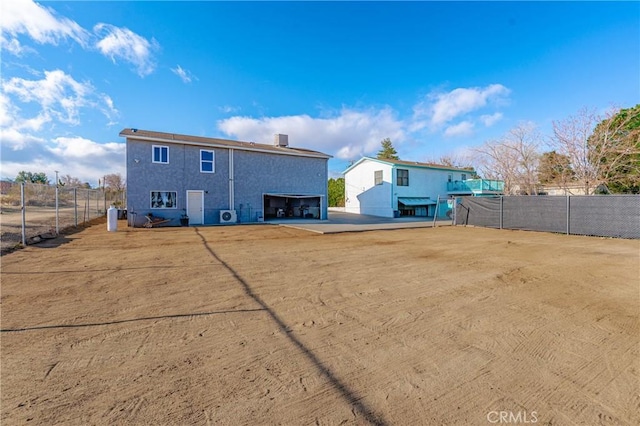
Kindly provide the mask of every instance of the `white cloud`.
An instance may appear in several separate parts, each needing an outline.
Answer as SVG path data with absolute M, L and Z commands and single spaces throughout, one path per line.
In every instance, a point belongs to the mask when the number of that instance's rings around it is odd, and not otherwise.
M 219 110 L 224 113 L 232 113 L 237 112 L 242 108 L 235 106 L 226 105 L 224 106 L 218 107 L 218 111 Z
M 389 108 L 374 110 L 359 111 L 343 108 L 337 116 L 326 118 L 315 118 L 308 115 L 256 118 L 237 116 L 218 121 L 218 128 L 227 134 L 242 140 L 269 144 L 273 142 L 274 134 L 280 133 L 289 135 L 289 141 L 290 145 L 318 150 L 342 159 L 356 159 L 363 155 L 371 155 L 379 149 L 381 140 L 388 137 L 396 144 L 401 143 L 405 137 L 403 129 L 403 122 L 397 119 L 394 112 Z
M 88 182 L 95 186 L 100 178 L 106 174 L 119 173 L 124 176 L 126 172 L 125 167 L 125 158 L 126 144 L 117 142 L 101 143 L 80 137 L 59 137 L 31 148 L 28 153 L 12 152 L 7 155 L 3 155 L 2 172 L 3 177 L 14 178 L 22 170 L 37 172 L 44 172 L 51 180 L 56 169 L 63 175 L 68 174 L 77 178 L 84 182 Z
M 197 78 L 189 71 L 184 69 L 179 65 L 178 64 L 176 68 L 171 68 L 171 71 L 178 76 L 179 76 L 183 83 L 191 83 L 193 79 L 197 80 Z
M 98 97 L 103 101 L 98 104 L 101 111 L 109 120 L 108 125 L 114 125 L 118 123 L 114 120 L 118 117 L 119 113 L 115 107 L 113 101 L 109 95 L 102 94 Z
M 94 33 L 101 39 L 95 44 L 99 51 L 116 63 L 116 59 L 122 60 L 133 65 L 140 76 L 143 77 L 152 73 L 155 69 L 155 59 L 153 55 L 155 51 L 159 49 L 158 43 L 153 39 L 150 41 L 126 28 L 122 28 L 103 23 L 100 23 L 94 26 Z
M 444 136 L 446 137 L 467 136 L 473 134 L 474 124 L 469 121 L 463 121 L 457 124 L 447 127 L 444 132 Z
M 124 173 L 125 144 L 115 142 L 102 144 L 78 137 L 55 137 L 50 135 L 69 133 L 68 125 L 79 124 L 81 115 L 96 110 L 102 111 L 110 120 L 118 114 L 109 95 L 99 93 L 88 83 L 81 83 L 59 70 L 45 72 L 44 78 L 37 80 L 30 80 L 15 78 L 2 82 L 2 90 L 0 94 L 0 138 L 2 142 L 2 177 L 14 178 L 20 170 L 44 172 L 51 177 L 55 169 L 96 185 L 98 177 L 111 173 Z
M 507 88 L 499 84 L 495 84 L 482 88 L 458 88 L 448 93 L 437 95 L 437 100 L 432 109 L 432 115 L 431 120 L 434 125 L 443 124 L 463 114 L 479 109 L 487 104 L 488 99 L 506 95 L 510 92 Z
M 437 128 L 444 125 L 454 119 L 485 107 L 489 102 L 498 102 L 510 94 L 510 90 L 501 84 L 493 84 L 482 88 L 483 87 L 465 88 L 458 88 L 446 93 L 433 93 L 427 96 L 428 101 L 423 101 L 414 106 L 414 118 L 413 129 L 418 130 L 429 125 Z
M 60 171 L 64 170 L 64 174 L 69 174 L 78 178 L 82 181 L 94 181 L 104 175 L 114 173 L 119 173 L 124 176 L 126 175 L 125 160 L 126 144 L 118 142 L 99 143 L 82 137 L 58 137 L 52 140 L 53 146 L 47 148 L 51 156 L 53 161 L 59 163 Z
M 26 35 L 39 44 L 50 44 L 57 45 L 61 40 L 72 39 L 84 48 L 95 42 L 95 48 L 114 62 L 121 60 L 132 64 L 139 75 L 143 77 L 152 73 L 155 69 L 155 63 L 154 52 L 159 49 L 159 45 L 154 39 L 150 41 L 126 28 L 122 28 L 101 22 L 93 27 L 93 34 L 83 28 L 73 20 L 60 16 L 52 9 L 44 7 L 30 0 L 10 0 L 2 2 L 2 13 L 0 13 L 0 48 L 4 51 L 16 55 L 21 55 L 28 52 L 36 52 L 30 47 L 20 44 L 19 36 Z M 188 79 L 193 78 L 188 74 L 184 74 Z
M 24 150 L 29 147 L 35 144 L 43 144 L 45 140 L 29 132 L 25 132 L 20 126 L 15 126 L 17 127 L 0 128 L 0 138 L 2 141 L 4 147 L 9 147 L 14 151 Z M 5 166 L 4 161 L 7 156 L 7 152 L 3 151 L 3 158 L 2 169 Z
M 109 124 L 113 124 L 118 114 L 110 97 L 102 93 L 97 93 L 91 84 L 78 82 L 61 70 L 46 71 L 43 79 L 30 80 L 14 77 L 7 81 L 2 81 L 0 96 L 0 136 L 3 148 L 2 167 L 4 171 L 9 163 L 30 157 L 44 147 L 51 138 L 52 132 L 61 132 L 57 127 L 61 125 L 79 125 L 81 114 L 88 113 L 95 109 L 102 112 L 109 120 Z M 9 152 L 3 149 L 9 148 Z
M 106 95 L 97 93 L 90 83 L 77 81 L 63 71 L 59 70 L 45 71 L 45 79 L 35 80 L 29 80 L 15 77 L 2 82 L 2 88 L 5 94 L 14 95 L 20 101 L 24 103 L 36 102 L 40 107 L 40 121 L 45 122 L 56 120 L 62 123 L 73 125 L 80 124 L 79 116 L 81 108 L 98 108 L 111 120 L 117 113 L 110 98 Z
M 40 114 L 30 119 L 24 119 L 20 117 L 20 111 L 18 107 L 13 105 L 9 97 L 3 93 L 0 93 L 0 137 L 3 147 L 9 147 L 14 151 L 24 149 L 35 143 L 42 143 L 44 140 L 32 133 L 41 129 L 44 123 L 48 121 L 47 117 L 42 114 Z
M 481 115 L 480 117 L 480 121 L 487 127 L 489 127 L 501 120 L 503 118 L 503 114 L 499 112 L 489 115 Z
M 40 44 L 52 44 L 57 45 L 62 39 L 72 39 L 85 48 L 89 37 L 88 32 L 75 22 L 67 18 L 57 16 L 56 12 L 33 2 L 29 0 L 10 0 L 3 2 L 0 18 L 0 44 L 1 48 L 15 55 L 19 55 L 30 49 L 23 47 L 18 40 L 19 35 L 25 34 Z
M 10 160 L 3 158 L 2 165 L 2 178 L 15 179 L 20 171 L 28 171 L 36 173 L 44 172 L 50 181 L 54 181 L 55 177 L 54 170 L 61 170 L 57 168 L 58 164 L 52 164 L 49 158 L 32 156 L 29 158 Z
M 124 143 L 111 142 L 109 143 L 98 143 L 82 137 L 58 137 L 53 139 L 55 146 L 47 149 L 53 154 L 61 158 L 84 162 L 96 166 L 97 161 L 106 162 L 108 163 L 113 160 L 124 161 L 125 147 Z
M 13 122 L 13 118 L 17 113 L 17 107 L 13 106 L 8 96 L 7 96 L 2 92 L 0 92 L 0 130 L 8 126 Z
M 6 52 L 8 52 L 16 56 L 21 56 L 25 53 L 29 53 L 36 52 L 32 49 L 27 47 L 22 46 L 16 38 L 6 39 L 3 34 L 0 33 L 0 49 Z
M 16 95 L 18 99 L 24 103 L 33 102 L 40 104 L 44 115 L 50 119 L 54 116 L 63 123 L 79 125 L 78 110 L 87 104 L 87 95 L 93 91 L 93 87 L 88 83 L 80 83 L 67 74 L 60 70 L 53 71 L 45 71 L 45 78 L 41 80 L 29 80 L 15 77 L 3 82 L 2 87 L 6 93 Z

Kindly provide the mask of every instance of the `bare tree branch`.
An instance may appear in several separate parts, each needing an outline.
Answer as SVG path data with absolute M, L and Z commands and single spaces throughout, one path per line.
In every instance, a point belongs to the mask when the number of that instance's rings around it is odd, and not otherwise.
M 109 174 L 104 177 L 104 186 L 109 189 L 118 192 L 125 188 L 125 182 L 123 178 L 118 172 L 114 174 Z
M 505 181 L 505 194 L 519 194 L 537 195 L 538 167 L 540 155 L 538 149 L 540 145 L 541 137 L 535 126 L 530 123 L 522 123 L 512 129 L 499 140 L 488 141 L 481 147 L 475 150 L 480 156 L 480 170 L 482 175 L 490 179 L 496 179 Z
M 593 109 L 583 108 L 575 115 L 562 120 L 553 122 L 553 135 L 550 142 L 559 153 L 568 157 L 576 180 L 582 184 L 586 194 L 593 193 L 594 189 L 600 185 L 610 185 L 617 182 L 623 182 L 627 185 L 636 186 L 640 185 L 640 144 L 639 140 L 640 132 L 639 128 L 631 129 L 630 124 L 640 116 L 640 106 L 628 110 L 612 109 L 603 116 L 597 115 Z

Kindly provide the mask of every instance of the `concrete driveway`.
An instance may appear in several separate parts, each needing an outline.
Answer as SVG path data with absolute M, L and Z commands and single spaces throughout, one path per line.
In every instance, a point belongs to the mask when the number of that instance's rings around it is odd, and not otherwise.
M 311 219 L 292 219 L 270 220 L 269 223 L 325 234 L 347 232 L 359 232 L 375 230 L 403 229 L 410 228 L 425 228 L 434 226 L 433 217 L 411 217 L 389 218 L 349 213 L 337 211 L 329 211 L 328 216 L 328 220 L 324 221 Z M 435 226 L 451 226 L 451 220 L 438 220 Z

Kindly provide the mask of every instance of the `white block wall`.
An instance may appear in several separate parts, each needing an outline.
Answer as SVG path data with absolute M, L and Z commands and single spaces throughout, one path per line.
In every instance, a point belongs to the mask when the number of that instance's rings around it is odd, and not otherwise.
M 378 162 L 365 160 L 353 169 L 345 173 L 345 211 L 352 213 L 372 215 L 386 217 L 393 217 L 392 194 L 392 188 L 391 181 L 395 178 L 392 174 L 392 167 Z M 374 171 L 383 170 L 383 185 L 375 185 Z
M 436 201 L 438 197 L 447 198 L 447 184 L 449 175 L 452 175 L 452 181 L 461 180 L 464 172 L 469 178 L 470 172 L 432 169 L 428 168 L 397 165 L 395 170 L 392 166 L 375 161 L 365 159 L 352 169 L 345 173 L 345 211 L 350 213 L 374 215 L 384 217 L 394 217 L 394 210 L 398 210 L 398 197 L 412 197 L 429 198 Z M 404 169 L 409 170 L 409 186 L 396 186 L 396 175 L 397 169 Z M 383 171 L 383 185 L 375 185 L 375 173 L 378 169 Z

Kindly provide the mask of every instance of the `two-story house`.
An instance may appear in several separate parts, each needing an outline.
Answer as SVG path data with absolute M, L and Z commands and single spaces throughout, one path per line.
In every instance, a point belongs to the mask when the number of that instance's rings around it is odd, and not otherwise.
M 471 168 L 459 168 L 427 163 L 363 157 L 345 170 L 345 211 L 353 213 L 386 217 L 409 216 L 433 216 L 446 214 L 447 203 L 438 206 L 437 199 L 445 200 L 454 196 L 499 194 L 500 183 L 481 179 L 472 179 L 476 172 Z M 435 211 L 440 208 L 445 211 Z M 490 182 L 496 184 L 491 187 Z
M 329 155 L 306 149 L 289 147 L 287 135 L 275 135 L 274 145 L 141 130 L 131 128 L 120 131 L 120 136 L 126 138 L 127 206 L 134 227 L 144 223 L 148 214 L 171 219 L 170 225 L 178 225 L 181 217 L 188 216 L 190 225 L 262 221 L 274 218 L 327 218 L 327 188 Z

